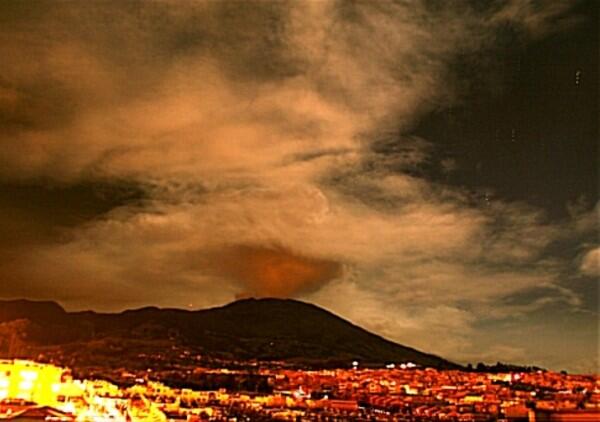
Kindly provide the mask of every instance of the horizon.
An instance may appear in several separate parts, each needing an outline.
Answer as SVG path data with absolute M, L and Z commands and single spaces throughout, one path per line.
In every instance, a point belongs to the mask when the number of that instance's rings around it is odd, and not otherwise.
M 163 310 L 167 310 L 172 309 L 193 311 L 198 310 L 211 309 L 209 308 L 198 308 L 187 306 L 169 308 L 150 304 L 137 308 L 129 308 L 117 309 L 113 311 L 103 311 L 98 309 L 88 308 L 70 308 L 60 303 L 60 301 L 49 299 L 33 299 L 22 297 L 17 297 L 15 298 L 0 298 L 0 302 L 8 301 L 9 302 L 17 302 L 21 301 L 33 303 L 49 303 L 56 304 L 67 312 L 81 312 L 90 311 L 100 313 L 118 313 L 129 310 L 136 310 L 148 308 L 153 308 Z M 213 306 L 216 307 L 221 307 L 238 302 L 249 301 L 260 301 L 265 300 L 288 301 L 301 303 L 311 305 L 316 305 L 313 303 L 294 298 L 268 297 L 244 297 L 242 298 L 235 298 L 229 302 Z
M 316 305 L 386 339 L 458 362 L 515 362 L 578 373 L 597 373 L 600 363 L 599 121 L 599 3 L 594 0 L 456 2 L 336 1 L 152 1 L 26 2 L 0 1 L 0 132 L 0 298 L 49 299 L 70 310 L 92 309 L 103 312 L 148 307 L 194 309 L 217 307 L 245 297 L 289 298 Z
M 231 305 L 240 304 L 243 302 L 288 302 L 300 304 L 329 314 L 333 317 L 343 321 L 370 335 L 373 335 L 381 339 L 403 347 L 415 350 L 409 344 L 400 344 L 392 340 L 369 331 L 349 320 L 344 318 L 330 310 L 319 306 L 313 303 L 291 298 L 263 297 L 246 297 L 236 299 L 231 302 L 211 307 L 201 308 L 177 308 L 159 307 L 150 305 L 138 308 L 127 308 L 127 309 L 104 312 L 91 309 L 69 310 L 57 301 L 49 300 L 33 300 L 24 298 L 10 299 L 0 299 L 0 305 L 3 302 L 24 302 L 32 304 L 57 305 L 63 311 L 68 314 L 93 313 L 97 315 L 122 315 L 131 312 L 136 312 L 148 310 L 165 311 L 183 311 L 189 313 L 201 312 L 221 309 L 230 307 Z M 471 366 L 474 368 L 476 364 L 493 365 L 513 365 L 525 368 L 535 368 L 547 370 L 547 369 L 524 363 L 506 362 L 499 360 L 485 362 L 449 362 L 452 364 L 458 364 L 462 369 L 466 369 Z M 420 352 L 427 354 L 427 351 L 417 350 Z M 379 366 L 383 367 L 385 363 L 380 363 Z M 385 365 L 386 367 L 390 364 L 386 361 Z M 437 356 L 443 359 L 443 356 Z M 400 364 L 401 360 L 396 363 Z
M 214 310 L 226 308 L 232 305 L 244 302 L 289 302 L 301 304 L 327 313 L 334 317 L 343 321 L 369 334 L 401 346 L 413 349 L 410 344 L 401 344 L 391 339 L 365 329 L 358 324 L 337 314 L 333 311 L 313 303 L 292 298 L 264 297 L 246 297 L 234 299 L 233 301 L 223 304 L 202 308 L 178 307 L 161 307 L 150 305 L 137 308 L 128 308 L 120 310 L 108 311 L 100 311 L 92 309 L 68 309 L 58 302 L 53 300 L 33 300 L 25 298 L 5 299 L 0 299 L 0 305 L 3 302 L 25 302 L 35 304 L 42 304 L 57 305 L 60 309 L 68 314 L 91 313 L 98 315 L 121 315 L 131 312 L 135 312 L 148 310 L 165 311 L 183 311 L 189 313 L 194 313 Z M 546 371 L 564 372 L 564 369 L 552 369 L 540 367 L 530 362 L 517 362 L 503 361 L 500 359 L 492 359 L 488 361 L 471 362 L 463 361 L 465 362 L 449 361 L 453 364 L 457 364 L 464 369 L 471 367 L 470 370 L 480 363 L 489 366 L 500 365 L 542 369 Z M 428 352 L 424 350 L 417 351 L 428 354 Z M 444 356 L 440 356 L 435 355 L 445 360 Z

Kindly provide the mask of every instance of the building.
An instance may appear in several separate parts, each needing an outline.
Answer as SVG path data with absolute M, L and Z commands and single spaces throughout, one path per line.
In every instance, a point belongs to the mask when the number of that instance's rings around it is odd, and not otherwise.
M 25 360 L 0 360 L 0 400 L 11 399 L 30 401 L 43 406 L 53 406 L 56 404 L 64 371 L 63 369 L 52 365 L 37 363 Z
M 531 411 L 529 418 L 529 422 L 573 422 L 600 421 L 600 409 L 572 409 L 570 410 L 563 410 L 549 411 L 539 410 Z

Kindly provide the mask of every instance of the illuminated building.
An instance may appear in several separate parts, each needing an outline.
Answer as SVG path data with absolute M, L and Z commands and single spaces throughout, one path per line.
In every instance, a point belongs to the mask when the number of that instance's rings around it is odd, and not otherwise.
M 0 360 L 0 400 L 9 399 L 19 399 L 33 402 L 39 405 L 43 405 L 52 406 L 56 404 L 64 369 L 51 365 L 41 364 L 24 360 Z

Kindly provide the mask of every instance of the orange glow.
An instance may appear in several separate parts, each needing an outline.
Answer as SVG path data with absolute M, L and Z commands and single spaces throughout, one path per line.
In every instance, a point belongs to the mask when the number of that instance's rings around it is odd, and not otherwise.
M 275 297 L 289 297 L 299 292 L 311 290 L 341 275 L 341 264 L 333 261 L 306 257 L 282 248 L 269 248 L 249 246 L 239 246 L 226 251 L 216 258 L 220 264 L 217 271 L 222 274 L 235 279 L 242 283 L 246 290 L 242 296 Z

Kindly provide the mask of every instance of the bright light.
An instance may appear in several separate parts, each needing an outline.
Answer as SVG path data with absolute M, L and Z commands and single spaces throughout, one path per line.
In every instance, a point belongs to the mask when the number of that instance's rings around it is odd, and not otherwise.
M 53 384 L 52 385 L 52 390 L 54 393 L 58 393 L 60 390 L 61 385 L 57 383 Z
M 8 379 L 0 379 L 0 389 L 8 388 L 10 383 Z
M 26 380 L 19 383 L 19 389 L 23 391 L 27 391 L 32 389 L 33 387 L 33 382 L 31 381 Z
M 30 381 L 36 380 L 38 376 L 38 373 L 34 371 L 26 370 L 22 370 L 24 371 L 20 371 L 20 376 L 24 379 Z
M 71 402 L 69 402 L 64 405 L 62 410 L 66 412 L 67 413 L 74 414 L 76 409 L 75 408 L 74 404 Z

